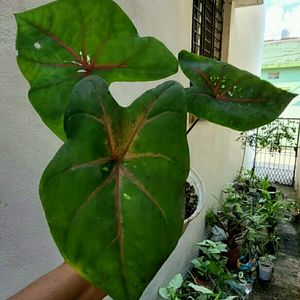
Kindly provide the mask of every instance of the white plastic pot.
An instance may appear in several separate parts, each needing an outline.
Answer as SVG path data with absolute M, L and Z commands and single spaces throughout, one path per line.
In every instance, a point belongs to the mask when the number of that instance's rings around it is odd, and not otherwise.
M 199 214 L 204 204 L 204 195 L 205 193 L 203 184 L 200 178 L 196 172 L 191 168 L 188 176 L 187 181 L 189 183 L 193 186 L 198 197 L 198 200 L 197 207 L 194 213 L 188 218 L 184 220 L 183 232 L 184 232 L 190 222 L 196 218 Z
M 268 281 L 272 278 L 271 277 L 273 270 L 273 263 L 269 262 L 263 262 L 259 261 L 259 277 L 261 280 Z

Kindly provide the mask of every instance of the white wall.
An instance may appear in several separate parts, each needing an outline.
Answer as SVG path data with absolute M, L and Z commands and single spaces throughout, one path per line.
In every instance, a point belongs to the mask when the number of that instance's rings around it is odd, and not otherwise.
M 265 21 L 265 9 L 264 5 L 245 7 L 235 8 L 233 0 L 233 5 L 231 19 L 231 27 L 229 47 L 228 62 L 240 68 L 244 69 L 257 75 L 260 75 L 261 69 L 263 49 L 263 45 Z
M 300 157 L 299 154 L 297 160 L 296 165 L 295 182 L 295 187 L 297 194 L 297 195 L 300 200 Z
M 6 299 L 7 296 L 25 286 L 31 281 L 59 264 L 62 260 L 50 236 L 38 196 L 38 187 L 39 179 L 45 167 L 58 148 L 60 143 L 41 122 L 27 99 L 28 85 L 21 75 L 16 64 L 15 37 L 16 28 L 13 13 L 36 5 L 37 0 L 25 1 L 14 1 L 0 1 L 0 63 L 1 67 L 0 78 L 0 97 L 1 101 L 0 134 L 0 195 L 0 299 Z
M 298 147 L 298 155 L 296 163 L 295 181 L 294 187 L 295 187 L 299 201 L 300 201 L 300 150 Z
M 4 299 L 25 286 L 31 281 L 60 264 L 62 260 L 50 236 L 38 196 L 38 182 L 43 170 L 60 145 L 60 141 L 46 128 L 32 108 L 27 98 L 28 85 L 18 70 L 15 59 L 14 43 L 16 30 L 13 13 L 34 7 L 50 1 L 36 0 L 0 0 L 0 63 L 1 67 L 0 80 L 1 115 L 0 122 L 1 161 L 0 176 L 1 180 L 0 221 L 0 299 Z M 224 184 L 231 181 L 241 162 L 240 146 L 235 140 L 237 132 L 203 121 L 191 132 L 189 140 L 191 148 L 191 163 L 200 175 L 206 188 L 206 201 L 205 206 L 198 218 L 190 224 L 175 250 L 141 297 L 145 300 L 156 299 L 158 287 L 166 284 L 174 274 L 187 269 L 189 261 L 195 253 L 194 243 L 204 237 L 204 220 L 205 210 L 216 204 L 213 195 L 218 197 Z M 182 49 L 190 49 L 191 29 L 192 0 L 154 0 L 150 1 L 130 0 L 118 0 L 118 2 L 133 20 L 142 35 L 153 35 L 161 40 L 176 54 Z M 232 63 L 251 71 L 258 69 L 260 37 L 264 27 L 259 20 L 262 16 L 260 10 L 253 8 L 246 12 L 241 10 L 249 8 L 240 8 L 233 12 L 233 26 L 231 30 L 231 41 L 229 51 L 229 58 Z M 158 84 L 159 83 L 120 83 L 112 85 L 112 92 L 122 105 L 128 105 L 132 99 L 146 89 Z M 188 81 L 180 74 L 175 78 L 188 86 Z M 125 91 L 130 86 L 130 93 Z
M 235 7 L 238 2 L 233 1 L 231 20 L 231 28 L 229 44 L 228 62 L 238 67 L 246 70 L 260 77 L 262 63 L 265 20 L 266 13 L 264 5 L 244 7 Z M 244 163 L 244 169 L 249 169 L 253 167 L 254 152 L 252 148 L 247 148 Z
M 297 95 L 290 103 L 282 113 L 280 116 L 280 118 L 300 118 L 300 106 L 294 104 L 298 104 L 300 101 L 300 95 Z

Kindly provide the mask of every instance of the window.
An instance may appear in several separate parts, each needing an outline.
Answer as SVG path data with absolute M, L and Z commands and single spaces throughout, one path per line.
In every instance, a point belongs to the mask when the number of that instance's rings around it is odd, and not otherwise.
M 201 55 L 215 59 L 219 60 L 221 59 L 222 37 L 223 26 L 224 6 L 224 0 L 193 0 L 193 11 L 192 34 L 192 52 Z
M 196 54 L 219 60 L 221 59 L 222 41 L 223 26 L 224 10 L 224 0 L 193 0 L 193 9 L 192 32 L 192 52 Z M 194 116 L 190 114 L 189 117 L 189 123 L 193 125 L 189 128 L 188 132 L 192 129 L 199 120 Z
M 278 72 L 268 72 L 268 79 L 272 80 L 273 79 L 279 79 L 280 77 L 280 73 Z

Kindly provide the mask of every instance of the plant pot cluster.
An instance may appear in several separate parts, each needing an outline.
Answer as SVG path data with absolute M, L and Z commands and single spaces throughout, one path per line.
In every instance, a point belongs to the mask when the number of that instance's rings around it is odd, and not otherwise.
M 160 289 L 160 295 L 165 299 L 177 300 L 182 299 L 241 299 L 252 291 L 253 284 L 258 280 L 267 281 L 271 280 L 274 269 L 273 261 L 279 247 L 279 239 L 276 226 L 285 219 L 286 206 L 282 193 L 276 190 L 267 179 L 260 180 L 250 171 L 242 175 L 232 184 L 224 189 L 224 199 L 218 211 L 207 211 L 206 218 L 210 239 L 196 244 L 199 256 L 192 260 L 190 269 L 185 278 L 178 273 L 168 286 Z
M 220 208 L 217 212 L 209 211 L 206 216 L 206 220 L 211 232 L 210 237 L 212 240 L 225 242 L 229 249 L 227 255 L 228 259 L 227 266 L 230 270 L 237 270 L 243 272 L 248 282 L 254 283 L 256 279 L 256 271 L 257 267 L 263 271 L 259 272 L 261 280 L 269 280 L 270 276 L 264 275 L 266 265 L 270 266 L 273 271 L 273 265 L 270 261 L 270 256 L 274 255 L 278 252 L 279 244 L 279 238 L 277 230 L 277 225 L 285 219 L 286 204 L 285 204 L 282 193 L 276 190 L 267 179 L 259 180 L 251 170 L 236 179 L 234 183 L 224 189 L 224 200 Z M 219 235 L 214 234 L 216 227 L 219 231 L 223 230 L 225 234 Z
M 234 183 L 224 189 L 224 198 L 218 211 L 208 211 L 206 215 L 206 222 L 208 226 L 209 239 L 196 244 L 199 251 L 197 257 L 191 261 L 191 268 L 185 277 L 178 273 L 167 287 L 163 287 L 159 291 L 160 295 L 165 299 L 177 300 L 184 299 L 208 299 L 241 299 L 252 291 L 252 286 L 258 278 L 266 282 L 271 279 L 274 267 L 273 261 L 278 250 L 279 244 L 279 239 L 277 231 L 277 226 L 285 217 L 286 206 L 282 193 L 276 190 L 267 179 L 260 180 L 250 171 L 236 179 Z

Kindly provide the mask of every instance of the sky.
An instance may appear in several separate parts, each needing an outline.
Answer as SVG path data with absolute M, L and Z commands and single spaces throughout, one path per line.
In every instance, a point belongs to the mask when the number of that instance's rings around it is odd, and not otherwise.
M 266 21 L 265 36 L 265 40 L 274 40 L 281 39 L 282 31 L 285 30 L 289 32 L 289 37 L 300 37 L 300 0 L 265 0 L 266 8 Z

